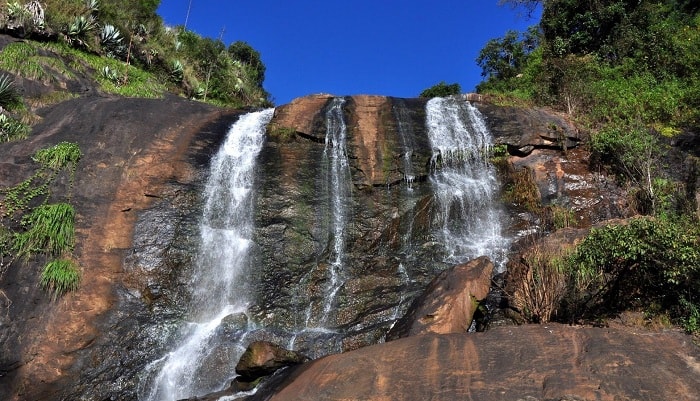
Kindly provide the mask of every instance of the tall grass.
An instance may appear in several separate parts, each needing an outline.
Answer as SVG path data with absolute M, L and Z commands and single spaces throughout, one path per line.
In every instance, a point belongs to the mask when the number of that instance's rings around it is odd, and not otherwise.
M 59 297 L 70 291 L 74 291 L 79 288 L 80 280 L 80 273 L 78 267 L 73 261 L 65 259 L 58 259 L 50 261 L 46 264 L 41 274 L 40 285 L 46 290 L 52 293 L 54 300 Z

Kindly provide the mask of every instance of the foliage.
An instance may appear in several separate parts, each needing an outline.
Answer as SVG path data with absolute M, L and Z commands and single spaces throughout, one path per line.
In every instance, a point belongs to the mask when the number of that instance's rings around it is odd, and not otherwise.
M 40 285 L 46 290 L 53 293 L 53 298 L 56 299 L 61 296 L 70 291 L 74 291 L 79 288 L 80 278 L 80 273 L 77 266 L 73 261 L 65 259 L 55 259 L 46 264 L 41 274 Z
M 579 316 L 591 311 L 595 305 L 616 310 L 627 307 L 659 305 L 666 310 L 672 310 L 685 302 L 685 294 L 694 294 L 700 283 L 700 226 L 696 220 L 692 221 L 682 218 L 637 218 L 624 225 L 614 225 L 592 230 L 568 260 L 576 281 L 577 293 L 581 295 L 571 302 L 572 315 Z M 686 312 L 693 312 L 686 302 Z M 690 316 L 679 316 L 681 320 Z
M 0 143 L 4 142 L 8 142 L 25 139 L 28 137 L 30 130 L 29 126 L 16 119 L 5 114 L 0 114 Z
M 261 59 L 261 54 L 247 43 L 243 41 L 236 41 L 229 46 L 227 50 L 232 59 L 238 61 L 247 66 L 247 70 L 249 71 L 250 79 L 255 82 L 261 88 L 264 81 L 266 69 Z
M 531 212 L 539 212 L 541 207 L 541 197 L 533 176 L 533 172 L 526 167 L 515 169 L 511 168 L 504 183 L 505 189 L 503 196 L 505 201 L 512 203 Z
M 554 251 L 545 249 L 535 243 L 520 261 L 523 268 L 523 274 L 515 284 L 516 288 L 511 298 L 515 307 L 520 310 L 526 320 L 535 323 L 547 323 L 556 315 L 567 290 L 567 278 L 565 260 L 566 251 L 562 250 Z
M 60 172 L 65 170 L 69 171 L 69 178 L 68 199 L 74 181 L 74 177 L 78 162 L 83 155 L 76 143 L 62 142 L 50 148 L 42 149 L 35 153 L 32 159 L 40 164 L 39 170 L 27 179 L 12 187 L 4 189 L 0 192 L 5 195 L 0 204 L 0 209 L 3 213 L 3 217 L 12 217 L 17 211 L 28 211 L 31 202 L 35 199 L 44 196 L 43 202 L 47 201 L 50 194 L 49 188 Z
M 437 84 L 433 86 L 422 91 L 419 95 L 419 97 L 423 98 L 444 97 L 452 95 L 457 95 L 461 93 L 461 87 L 458 83 L 448 84 L 442 81 Z
M 75 243 L 75 209 L 69 202 L 48 203 L 50 196 L 50 188 L 61 171 L 69 171 L 69 182 L 65 196 L 66 200 L 70 201 L 75 172 L 82 153 L 75 143 L 62 142 L 53 147 L 37 150 L 32 159 L 41 166 L 34 175 L 15 186 L 0 190 L 0 210 L 3 214 L 0 218 L 0 263 L 0 275 L 4 273 L 4 269 L 11 264 L 14 259 L 19 259 L 25 262 L 34 257 L 43 257 L 48 261 L 41 275 L 40 286 L 53 293 L 54 299 L 68 291 L 77 289 L 80 279 L 80 275 L 76 264 L 65 258 L 72 253 Z M 4 257 L 10 257 L 10 263 L 4 263 Z
M 40 205 L 23 217 L 21 224 L 26 230 L 15 234 L 13 241 L 13 250 L 17 257 L 27 259 L 38 254 L 45 254 L 49 256 L 58 256 L 72 250 L 74 245 L 74 230 L 75 212 L 72 205 L 64 203 Z
M 226 106 L 270 106 L 269 94 L 262 88 L 265 67 L 258 52 L 245 42 L 235 42 L 227 48 L 221 41 L 202 37 L 186 29 L 165 27 L 156 13 L 160 0 L 47 0 L 43 2 L 46 15 L 46 23 L 34 31 L 41 38 L 53 38 L 56 32 L 68 46 L 85 54 L 71 53 L 54 42 L 43 45 L 61 55 L 69 53 L 75 64 L 70 66 L 87 75 L 95 76 L 105 91 L 126 96 L 160 97 L 165 90 Z M 33 79 L 52 79 L 56 74 L 53 68 L 47 68 L 48 60 L 40 60 L 34 48 L 31 53 L 18 58 L 0 55 L 0 69 L 5 58 L 12 67 L 6 69 Z M 99 56 L 107 56 L 123 63 L 117 64 L 95 60 Z M 8 21 L 0 21 L 0 26 L 8 27 Z M 25 10 L 18 2 L 15 10 Z M 30 41 L 27 47 L 36 48 Z M 109 73 L 104 74 L 106 66 Z

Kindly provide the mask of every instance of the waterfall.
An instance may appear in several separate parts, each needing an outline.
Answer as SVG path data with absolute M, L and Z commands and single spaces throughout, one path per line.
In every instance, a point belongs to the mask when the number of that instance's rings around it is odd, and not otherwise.
M 426 105 L 426 119 L 428 134 L 432 149 L 432 173 L 431 178 L 439 211 L 436 219 L 437 235 L 445 247 L 446 257 L 445 261 L 451 263 L 461 263 L 482 255 L 489 256 L 498 270 L 503 271 L 507 241 L 501 234 L 501 213 L 496 206 L 497 182 L 495 170 L 488 160 L 492 138 L 478 109 L 469 103 L 457 98 L 433 98 Z
M 220 390 L 227 385 L 232 371 L 232 366 L 216 369 L 203 365 L 209 360 L 218 360 L 224 353 L 243 352 L 240 345 L 232 350 L 229 344 L 219 344 L 215 335 L 223 318 L 235 314 L 245 314 L 247 310 L 246 292 L 243 288 L 242 277 L 249 264 L 248 250 L 251 246 L 253 205 L 252 197 L 255 162 L 264 140 L 265 127 L 272 117 L 273 108 L 243 115 L 231 128 L 223 145 L 212 161 L 211 170 L 205 191 L 205 206 L 200 229 L 201 241 L 197 264 L 191 286 L 193 293 L 185 335 L 179 346 L 154 364 L 153 369 L 156 373 L 146 389 L 141 389 L 139 399 L 151 401 L 180 399 Z M 239 356 L 227 359 L 237 361 Z
M 327 222 L 327 236 L 330 248 L 326 250 L 327 258 L 319 261 L 316 269 L 326 269 L 327 284 L 320 293 L 312 294 L 306 312 L 304 327 L 294 334 L 289 342 L 289 347 L 293 349 L 305 348 L 308 355 L 319 357 L 329 353 L 341 352 L 340 341 L 343 335 L 335 330 L 333 311 L 338 293 L 345 282 L 346 246 L 346 231 L 349 218 L 349 204 L 352 196 L 352 185 L 350 167 L 346 151 L 347 127 L 345 121 L 343 108 L 346 102 L 344 98 L 339 97 L 333 99 L 326 113 L 326 135 L 322 162 L 324 172 L 321 177 L 322 191 L 327 202 L 320 218 Z
M 413 182 L 415 179 L 412 162 L 413 151 L 415 147 L 413 140 L 414 135 L 410 119 L 410 113 L 403 100 L 397 99 L 393 107 L 393 113 L 397 123 L 397 129 L 403 150 L 403 173 L 405 181 L 409 190 L 412 189 Z

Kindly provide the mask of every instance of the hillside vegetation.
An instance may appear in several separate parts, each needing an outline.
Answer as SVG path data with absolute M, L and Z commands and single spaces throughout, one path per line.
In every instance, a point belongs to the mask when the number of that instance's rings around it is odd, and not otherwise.
M 531 320 L 594 318 L 630 308 L 641 308 L 650 316 L 670 318 L 691 332 L 700 332 L 700 232 L 696 199 L 699 166 L 697 143 L 700 119 L 700 3 L 688 0 L 613 0 L 595 1 L 555 0 L 511 0 L 504 3 L 529 8 L 542 7 L 541 21 L 526 32 L 509 31 L 503 37 L 490 40 L 476 58 L 485 79 L 476 89 L 498 101 L 514 104 L 548 106 L 566 113 L 590 134 L 591 162 L 598 168 L 614 174 L 627 189 L 631 211 L 639 216 L 626 225 L 596 229 L 577 247 L 562 254 L 550 255 L 530 264 L 540 277 L 551 276 L 563 277 L 567 289 L 561 294 L 550 297 L 546 315 L 522 311 Z M 672 144 L 691 144 L 680 149 Z M 546 279 L 534 284 L 542 287 Z
M 271 105 L 269 94 L 262 87 L 266 71 L 258 52 L 245 42 L 239 41 L 226 46 L 221 41 L 202 37 L 182 27 L 166 27 L 156 13 L 160 0 L 20 0 L 0 3 L 0 33 L 4 33 L 0 55 L 0 143 L 21 140 L 29 137 L 31 124 L 39 118 L 35 113 L 38 108 L 94 91 L 130 97 L 160 98 L 167 92 L 227 107 L 258 107 Z M 11 187 L 0 188 L 0 277 L 13 265 L 44 265 L 39 284 L 56 297 L 79 287 L 80 270 L 73 252 L 75 245 L 75 211 L 70 199 L 76 169 L 82 154 L 76 143 L 61 143 L 52 147 L 36 151 L 32 158 L 37 167 L 35 174 Z M 67 176 L 69 184 L 64 194 L 52 193 L 52 186 Z
M 88 72 L 101 86 L 104 91 L 130 96 L 160 96 L 166 91 L 226 106 L 262 106 L 270 104 L 269 95 L 263 88 L 265 69 L 258 52 L 246 43 L 239 41 L 227 46 L 219 40 L 202 37 L 182 27 L 167 27 L 156 13 L 160 0 L 61 0 L 29 1 L 11 1 L 0 5 L 0 29 L 14 36 L 29 39 L 25 44 L 2 51 L 10 54 L 2 56 L 1 68 L 16 74 L 34 79 L 43 79 L 49 69 L 58 74 L 69 69 L 54 65 L 62 61 L 45 60 L 57 55 L 70 64 Z

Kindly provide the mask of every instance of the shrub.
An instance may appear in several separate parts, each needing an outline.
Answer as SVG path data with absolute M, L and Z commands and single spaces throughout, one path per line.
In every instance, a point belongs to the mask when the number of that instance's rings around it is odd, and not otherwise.
M 5 114 L 0 114 L 0 142 L 7 142 L 25 139 L 28 137 L 30 130 L 29 126 L 14 118 L 10 117 Z
M 539 245 L 535 245 L 521 258 L 522 273 L 515 283 L 515 290 L 511 297 L 513 304 L 523 315 L 526 320 L 533 323 L 547 323 L 556 315 L 567 290 L 567 270 L 565 262 L 565 251 L 561 250 L 554 251 L 546 250 Z
M 623 225 L 617 225 L 594 229 L 578 246 L 568 261 L 573 274 L 579 277 L 578 292 L 585 295 L 573 301 L 575 313 L 582 314 L 596 306 L 602 306 L 615 310 L 638 306 L 642 307 L 657 304 L 664 310 L 671 310 L 681 304 L 685 294 L 692 293 L 700 286 L 700 227 L 697 222 L 684 219 L 636 218 Z

